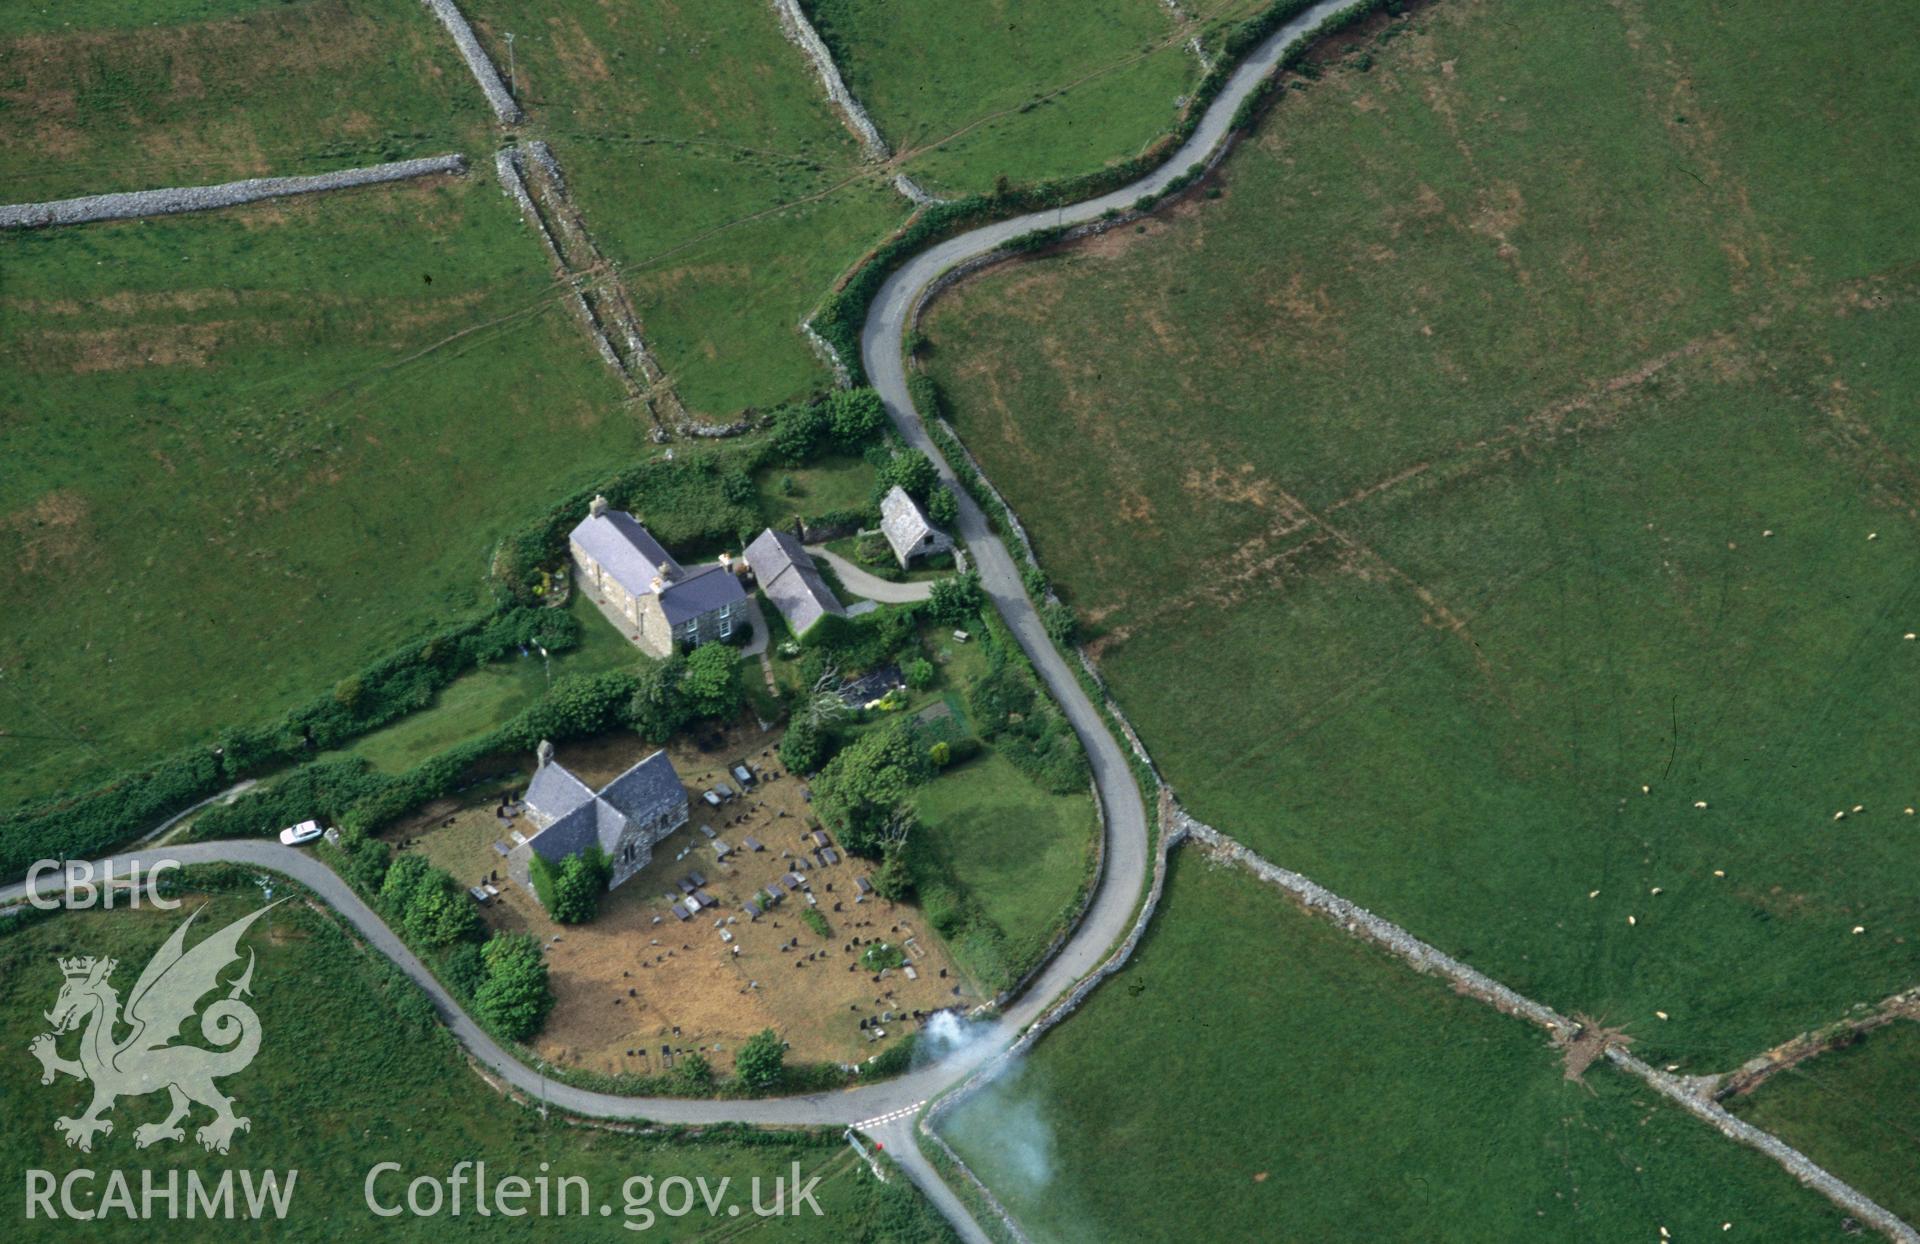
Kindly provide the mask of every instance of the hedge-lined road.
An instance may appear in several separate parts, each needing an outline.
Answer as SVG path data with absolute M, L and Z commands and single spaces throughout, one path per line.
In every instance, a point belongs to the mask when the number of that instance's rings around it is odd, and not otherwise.
M 1044 1013 L 1048 1004 L 1103 961 L 1127 931 L 1147 877 L 1149 860 L 1147 814 L 1124 751 L 1051 641 L 1024 590 L 1015 561 L 970 497 L 958 486 L 959 529 L 988 594 L 1085 745 L 1105 815 L 1104 861 L 1097 887 L 1078 930 L 1035 980 L 980 1039 L 940 1061 L 890 1081 L 833 1092 L 777 1099 L 717 1100 L 624 1097 L 556 1083 L 518 1060 L 477 1025 L 393 932 L 334 872 L 307 853 L 262 840 L 235 840 L 157 848 L 113 858 L 122 868 L 134 860 L 241 864 L 283 873 L 316 892 L 427 993 L 457 1039 L 483 1064 L 516 1089 L 578 1115 L 689 1124 L 842 1125 L 909 1110 L 957 1083 Z M 1155 173 L 1093 200 L 985 226 L 937 244 L 908 262 L 883 284 L 869 312 L 861 340 L 864 367 L 905 441 L 929 454 L 949 484 L 953 472 L 928 436 L 908 396 L 902 345 L 904 334 L 929 287 L 952 268 L 995 254 L 1013 240 L 1035 230 L 1088 223 L 1166 189 L 1176 178 L 1207 162 L 1223 147 L 1238 109 L 1291 45 L 1352 4 L 1352 0 L 1323 0 L 1277 30 L 1236 69 L 1189 139 Z M 889 1151 L 970 1241 L 985 1239 L 895 1120 L 881 1129 L 894 1140 Z M 0 905 L 21 900 L 24 885 L 0 888 Z

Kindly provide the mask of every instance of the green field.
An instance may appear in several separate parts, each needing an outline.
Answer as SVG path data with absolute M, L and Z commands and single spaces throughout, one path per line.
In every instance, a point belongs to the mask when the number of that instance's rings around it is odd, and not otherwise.
M 876 477 L 875 469 L 862 458 L 830 454 L 799 467 L 773 465 L 760 469 L 755 477 L 760 496 L 760 506 L 770 526 L 790 531 L 794 517 L 814 517 L 834 511 L 865 509 L 870 503 Z
M 991 992 L 1006 988 L 1045 951 L 1078 895 L 1095 826 L 1090 795 L 1049 795 L 990 747 L 978 757 L 941 774 L 914 794 L 919 823 L 909 856 L 918 888 L 924 893 L 941 883 L 970 898 L 984 918 L 948 941 L 964 968 Z
M 827 386 L 830 378 L 797 330 L 838 274 L 906 217 L 908 204 L 862 158 L 799 50 L 784 40 L 774 10 L 762 0 L 722 0 L 697 6 L 605 6 L 584 0 L 559 0 L 532 18 L 501 0 L 481 0 L 465 7 L 499 65 L 508 64 L 503 33 L 514 31 L 519 95 L 535 127 L 548 137 L 590 230 L 626 281 L 648 342 L 689 410 L 721 418 Z
M 233 979 L 255 953 L 250 1004 L 260 1016 L 262 1049 L 250 1067 L 218 1082 L 251 1123 L 226 1156 L 209 1156 L 191 1137 L 210 1112 L 195 1106 L 186 1142 L 135 1149 L 134 1126 L 163 1116 L 165 1097 L 123 1098 L 110 1113 L 117 1126 L 86 1156 L 66 1147 L 52 1121 L 85 1108 L 87 1089 L 66 1076 L 43 1088 L 38 1063 L 24 1053 L 63 984 L 55 956 L 114 955 L 122 998 L 179 918 L 150 911 L 69 913 L 38 922 L 0 924 L 1 1039 L 19 1055 L 0 1060 L 0 1086 L 14 1111 L 0 1160 L 9 1171 L 99 1169 L 91 1197 L 102 1196 L 108 1167 L 199 1173 L 206 1180 L 232 1169 L 299 1171 L 285 1222 L 222 1224 L 236 1238 L 325 1241 L 366 1236 L 437 1241 L 483 1231 L 532 1240 L 715 1238 L 788 1241 L 945 1241 L 952 1235 L 902 1178 L 879 1184 L 837 1135 L 757 1135 L 724 1128 L 693 1136 L 624 1134 L 594 1129 L 510 1103 L 470 1070 L 418 991 L 387 964 L 351 942 L 330 915 L 297 902 L 277 908 L 249 931 Z M 425 1174 L 443 1180 L 458 1161 L 486 1161 L 492 1181 L 512 1174 L 586 1177 L 594 1205 L 611 1204 L 611 1216 L 483 1219 L 474 1215 L 469 1184 L 464 1216 L 375 1218 L 363 1199 L 363 1182 L 376 1162 L 403 1165 L 375 1186 L 384 1204 L 402 1200 L 408 1179 Z M 743 1202 L 741 1217 L 712 1220 L 698 1200 L 690 1217 L 659 1217 L 648 1231 L 625 1208 L 624 1181 L 633 1177 L 732 1179 L 727 1199 Z M 823 1178 L 815 1194 L 823 1215 L 759 1219 L 750 1214 L 750 1181 L 785 1177 L 794 1163 Z M 209 1230 L 203 1221 L 168 1221 L 161 1202 L 157 1222 L 132 1222 L 111 1213 L 84 1229 L 96 1238 L 204 1240 Z M 260 893 L 248 886 L 214 896 L 196 922 L 192 943 L 260 905 Z M 68 1239 L 81 1227 L 43 1220 L 15 1222 L 15 1240 Z M 197 1024 L 187 1023 L 184 1045 L 205 1044 Z
M 810 0 L 806 7 L 846 81 L 910 173 L 933 193 L 956 195 L 990 190 L 998 177 L 1025 184 L 1094 171 L 1106 163 L 1136 154 L 1174 125 L 1180 99 L 1197 83 L 1203 70 L 1186 40 L 1215 34 L 1220 16 L 1240 16 L 1259 7 L 1244 0 L 1218 0 L 1185 7 L 1189 17 L 1177 20 L 1160 0 L 951 0 L 942 4 L 890 3 L 886 0 Z
M 486 733 L 538 701 L 560 675 L 591 674 L 635 666 L 645 659 L 584 596 L 575 594 L 567 607 L 579 624 L 581 641 L 575 648 L 543 660 L 538 652 L 509 656 L 465 674 L 440 691 L 429 706 L 359 738 L 337 752 L 321 755 L 320 760 L 347 755 L 362 757 L 384 773 L 399 774 L 456 745 Z
M 478 174 L 203 215 L 0 237 L 0 416 L 10 467 L 0 474 L 0 563 L 9 568 L 15 604 L 0 635 L 0 805 L 88 782 L 234 724 L 261 722 L 315 695 L 406 639 L 489 604 L 486 576 L 494 542 L 562 494 L 631 461 L 646 448 L 645 429 L 551 284 L 542 255 L 491 178 Z
M 1920 1135 L 1912 1106 L 1920 1092 L 1920 1023 L 1898 1019 L 1892 1025 L 1871 1031 L 1860 1043 L 1824 1054 L 1773 1076 L 1758 1088 L 1727 1103 L 1738 1116 L 1777 1135 L 1908 1222 L 1920 1219 L 1920 1186 L 1914 1175 L 1920 1168 Z
M 1840 1213 L 1759 1154 L 1733 1144 L 1603 1063 L 1572 1084 L 1543 1035 L 1311 918 L 1247 875 L 1186 848 L 1176 858 L 1160 914 L 1128 965 L 1037 1047 L 1009 1079 L 957 1107 L 941 1131 L 1038 1241 L 1218 1239 L 1492 1241 L 1663 1239 L 1790 1242 L 1845 1238 Z
M 1291 90 L 1209 189 L 1154 221 L 964 286 L 931 314 L 932 362 L 969 443 L 1032 532 L 1048 569 L 1078 609 L 1119 701 L 1194 814 L 1551 1005 L 1626 1026 L 1653 1060 L 1714 1072 L 1920 978 L 1920 819 L 1907 757 L 1919 741 L 1905 703 L 1920 624 L 1920 532 L 1913 515 L 1916 284 L 1904 241 L 1915 221 L 1915 154 L 1897 130 L 1915 47 L 1880 37 L 1899 10 L 1871 4 L 1838 23 L 1782 3 L 1734 14 L 1712 5 L 1614 6 L 1577 23 L 1545 10 L 1463 1 L 1430 7 Z
M 256 176 L 296 175 L 451 151 L 481 156 L 489 149 L 492 115 L 443 28 L 417 0 L 291 0 L 281 3 L 99 3 L 57 10 L 79 29 L 0 19 L 0 194 L 8 203 L 162 186 L 202 184 Z

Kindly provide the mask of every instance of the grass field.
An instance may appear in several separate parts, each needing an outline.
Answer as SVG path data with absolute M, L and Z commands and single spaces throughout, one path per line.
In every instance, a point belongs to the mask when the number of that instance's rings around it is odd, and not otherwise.
M 0 414 L 10 466 L 0 474 L 0 550 L 16 603 L 0 633 L 0 804 L 87 782 L 233 724 L 262 721 L 316 694 L 423 629 L 474 612 L 485 603 L 487 562 L 495 540 L 552 500 L 643 452 L 645 431 L 551 286 L 542 256 L 491 179 L 476 175 L 190 217 L 0 237 Z
M 644 658 L 583 595 L 574 594 L 567 607 L 580 626 L 581 643 L 575 648 L 543 660 L 537 652 L 510 656 L 467 673 L 440 691 L 429 706 L 361 737 L 323 759 L 346 755 L 361 756 L 383 772 L 397 775 L 458 744 L 488 732 L 542 698 L 555 677 L 570 674 L 592 674 L 638 665 Z
M 445 32 L 417 0 L 297 0 L 285 3 L 100 3 L 59 10 L 78 30 L 7 19 L 0 27 L 0 194 L 9 202 L 270 175 L 295 175 L 450 151 L 487 152 L 492 116 Z
M 1544 1036 L 1312 919 L 1246 874 L 1185 848 L 1177 855 L 1161 912 L 1127 967 L 1034 1049 L 1012 1079 L 957 1108 L 941 1131 L 1039 1241 L 1226 1239 L 1494 1241 L 1645 1239 L 1803 1241 L 1846 1238 L 1837 1212 L 1763 1157 L 1729 1142 L 1602 1063 L 1571 1084 Z
M 1911 1224 L 1920 1217 L 1920 1186 L 1914 1174 L 1920 1167 L 1920 1135 L 1912 1106 L 1920 1090 L 1920 1022 L 1901 1020 L 1871 1032 L 1857 1045 L 1824 1054 L 1772 1077 L 1755 1090 L 1728 1103 L 1731 1109 L 1749 1122 L 1774 1133 Z
M 0 1146 L 0 1162 L 19 1180 L 25 1170 L 101 1169 L 91 1195 L 102 1195 L 107 1167 L 152 1168 L 163 1184 L 168 1171 L 196 1170 L 206 1180 L 230 1169 L 298 1171 L 287 1218 L 271 1227 L 231 1223 L 236 1237 L 325 1241 L 380 1232 L 386 1238 L 441 1240 L 502 1225 L 474 1216 L 470 1183 L 462 1217 L 376 1219 L 363 1200 L 363 1181 L 376 1162 L 402 1164 L 375 1186 L 384 1203 L 400 1201 L 408 1179 L 427 1174 L 443 1181 L 457 1161 L 486 1161 L 492 1181 L 509 1175 L 587 1178 L 594 1206 L 611 1204 L 612 1216 L 526 1217 L 513 1224 L 522 1239 L 685 1239 L 943 1241 L 952 1236 L 900 1177 L 880 1185 L 837 1136 L 757 1136 L 720 1130 L 693 1137 L 631 1135 L 600 1131 L 512 1104 L 470 1071 L 416 989 L 384 963 L 352 944 L 331 918 L 296 901 L 268 915 L 247 934 L 237 975 L 249 950 L 256 954 L 250 1003 L 261 1017 L 262 1049 L 250 1067 L 218 1082 L 252 1123 L 225 1157 L 208 1156 L 194 1140 L 136 1150 L 133 1128 L 165 1113 L 164 1097 L 124 1098 L 112 1109 L 115 1129 L 86 1156 L 66 1147 L 52 1120 L 84 1109 L 86 1089 L 68 1077 L 43 1088 L 37 1061 L 22 1054 L 0 1061 L 0 1081 L 16 1119 Z M 177 922 L 176 915 L 121 911 L 65 914 L 24 927 L 0 925 L 1 1037 L 17 1052 L 49 1027 L 43 1017 L 63 983 L 55 955 L 117 955 L 114 979 L 124 993 Z M 623 1182 L 630 1177 L 706 1176 L 709 1189 L 728 1176 L 742 1216 L 714 1222 L 697 1200 L 694 1216 L 645 1222 L 625 1209 Z M 823 1178 L 815 1194 L 823 1216 L 757 1219 L 750 1214 L 749 1179 L 761 1177 L 769 1201 L 773 1177 L 789 1175 L 792 1163 Z M 111 1213 L 85 1228 L 101 1239 L 207 1239 L 204 1222 L 166 1219 L 164 1202 L 157 1222 L 132 1222 Z M 193 942 L 259 906 L 260 894 L 250 888 L 214 896 L 196 923 Z M 73 1223 L 18 1221 L 12 1235 L 21 1240 L 70 1238 Z M 202 1044 L 198 1024 L 188 1023 L 185 1044 Z M 196 1106 L 189 1130 L 210 1117 Z
M 833 454 L 813 461 L 802 467 L 768 466 L 756 473 L 761 510 L 770 526 L 790 531 L 794 517 L 816 516 L 837 510 L 864 509 L 869 503 L 877 475 L 873 467 L 860 458 Z
M 1021 969 L 1035 961 L 1059 929 L 1084 877 L 1089 846 L 1096 829 L 1090 795 L 1055 796 L 1047 793 L 990 748 L 976 758 L 943 773 L 916 792 L 914 803 L 920 820 L 910 856 L 917 885 L 924 889 L 942 883 L 971 898 L 987 923 L 949 940 L 959 961 L 990 993 L 1010 986 Z
M 907 203 L 862 162 L 858 145 L 831 110 L 802 53 L 783 39 L 775 13 L 763 0 L 727 0 L 695 6 L 604 6 L 583 0 L 560 0 L 533 19 L 499 0 L 482 0 L 466 7 L 499 64 L 507 65 L 504 32 L 514 30 L 519 96 L 551 143 L 588 225 L 632 292 L 646 339 L 690 410 L 720 417 L 824 387 L 830 378 L 796 329 L 840 273 L 907 216 Z
M 1920 177 L 1892 127 L 1914 49 L 1879 37 L 1898 10 L 1872 4 L 1835 23 L 1790 6 L 1618 5 L 1584 19 L 1463 0 L 1428 8 L 1371 50 L 1298 87 L 1225 165 L 1216 197 L 1196 196 L 1161 219 L 965 286 L 932 312 L 933 364 L 971 446 L 1027 524 L 1050 571 L 1079 609 L 1118 697 L 1194 814 L 1554 1006 L 1627 1026 L 1650 1057 L 1712 1072 L 1920 978 L 1917 795 L 1904 761 L 1917 739 L 1903 700 L 1920 626 L 1911 350 L 1920 291 L 1905 246 Z
M 1187 41 L 1197 34 L 1212 43 L 1221 18 L 1242 16 L 1260 7 L 1249 0 L 1217 0 L 1185 7 L 1186 17 L 1177 19 L 1160 0 L 1046 0 L 961 0 L 940 4 L 902 4 L 876 0 L 810 0 L 807 8 L 847 82 L 911 174 L 935 194 L 987 192 L 1001 175 L 1020 184 L 1085 173 L 1138 152 L 1174 125 L 1180 98 L 1198 82 L 1203 69 Z

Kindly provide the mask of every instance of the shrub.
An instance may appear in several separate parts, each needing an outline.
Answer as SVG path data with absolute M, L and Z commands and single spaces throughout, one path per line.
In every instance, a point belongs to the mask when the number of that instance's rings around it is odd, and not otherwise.
M 452 877 L 442 870 L 432 867 L 419 881 L 406 903 L 403 923 L 408 934 L 421 944 L 434 949 L 448 946 L 478 932 L 480 925 L 479 917 L 467 896 L 455 888 Z
M 597 914 L 612 873 L 612 864 L 604 851 L 597 846 L 590 846 L 585 850 L 569 856 L 563 861 L 551 884 L 551 902 L 548 906 L 549 914 L 558 922 L 565 924 L 581 924 L 591 921 Z
M 905 679 L 909 687 L 918 690 L 931 686 L 935 678 L 936 671 L 932 663 L 924 658 L 916 658 L 906 664 L 904 672 Z
M 985 602 L 977 574 L 971 571 L 963 575 L 937 581 L 932 585 L 926 608 L 933 618 L 946 625 L 961 626 L 980 613 Z
M 791 463 L 802 462 L 814 454 L 829 434 L 832 426 L 827 405 L 808 403 L 788 405 L 775 412 L 771 440 L 774 451 L 781 460 Z
M 929 761 L 936 768 L 944 768 L 951 762 L 952 754 L 950 744 L 944 740 L 934 742 L 929 749 Z
M 834 392 L 827 402 L 827 412 L 833 440 L 844 449 L 856 448 L 878 434 L 888 421 L 885 407 L 879 395 L 872 388 L 854 388 Z
M 873 496 L 875 506 L 893 486 L 898 486 L 918 502 L 925 503 L 939 483 L 938 472 L 931 459 L 924 451 L 915 449 L 904 451 L 892 457 L 878 470 Z
M 889 850 L 885 855 L 880 866 L 873 875 L 872 879 L 876 892 L 889 901 L 902 901 L 911 896 L 914 890 L 912 875 L 901 850 Z
M 932 491 L 927 502 L 927 515 L 931 521 L 943 527 L 952 527 L 958 520 L 959 515 L 957 499 L 951 489 L 941 485 Z
M 676 1074 L 686 1087 L 694 1091 L 703 1092 L 711 1089 L 714 1079 L 714 1075 L 711 1062 L 699 1052 L 682 1056 L 676 1068 Z
M 789 771 L 799 774 L 812 774 L 832 755 L 835 748 L 832 732 L 807 717 L 798 717 L 791 722 L 779 746 L 780 760 Z
M 690 718 L 730 718 L 738 714 L 745 699 L 738 654 L 724 645 L 708 644 L 695 649 L 686 659 L 679 692 Z
M 432 867 L 424 856 L 417 854 L 402 854 L 393 860 L 386 873 L 379 895 L 393 914 L 402 915 L 409 909 L 416 894 L 428 882 Z
M 511 1040 L 524 1040 L 538 1031 L 554 1002 L 548 982 L 548 968 L 537 939 L 526 933 L 496 933 L 482 948 L 487 977 L 475 992 L 475 1006 L 482 1020 Z
M 825 916 L 816 908 L 808 907 L 802 913 L 802 919 L 809 929 L 823 939 L 831 939 L 833 935 L 832 930 Z
M 771 1088 L 781 1080 L 784 1061 L 784 1045 L 772 1028 L 767 1028 L 751 1037 L 742 1046 L 735 1058 L 735 1075 L 745 1087 L 756 1091 Z

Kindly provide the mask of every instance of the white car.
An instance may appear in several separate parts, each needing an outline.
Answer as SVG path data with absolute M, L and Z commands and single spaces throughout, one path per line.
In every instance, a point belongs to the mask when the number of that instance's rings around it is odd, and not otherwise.
M 325 831 L 317 820 L 307 820 L 295 825 L 284 829 L 280 832 L 279 839 L 282 844 L 288 846 L 297 846 L 309 843 L 321 837 Z

